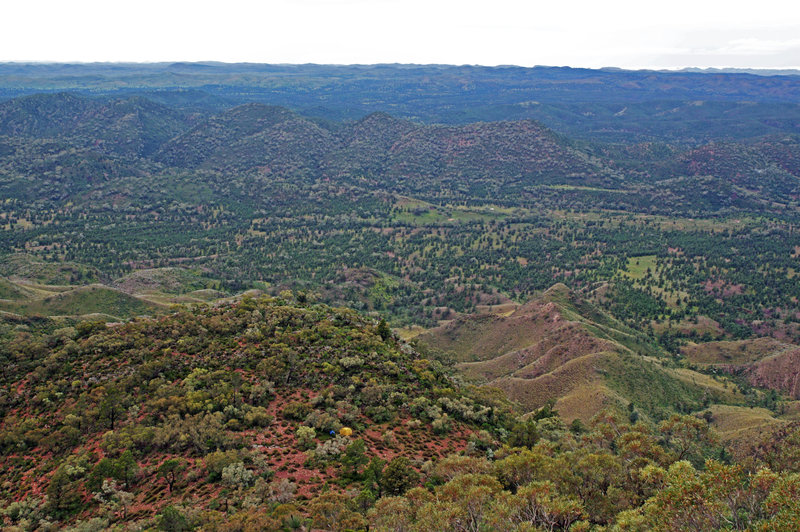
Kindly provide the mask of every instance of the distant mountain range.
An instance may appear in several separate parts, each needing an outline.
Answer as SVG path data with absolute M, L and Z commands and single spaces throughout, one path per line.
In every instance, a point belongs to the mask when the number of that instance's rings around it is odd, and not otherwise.
M 716 73 L 747 74 L 770 76 L 782 75 L 791 76 L 800 76 L 800 70 L 794 69 L 767 69 L 753 68 L 749 69 L 745 68 L 704 68 L 690 67 L 688 68 L 680 69 L 679 72 L 693 72 L 718 74 Z
M 796 130 L 800 119 L 800 76 L 781 74 L 731 72 L 597 70 L 562 67 L 494 67 L 438 65 L 283 65 L 202 63 L 106 64 L 40 64 L 0 63 L 0 100 L 43 92 L 76 91 L 85 95 L 123 97 L 140 94 L 155 102 L 189 112 L 215 113 L 245 103 L 261 103 L 286 107 L 305 116 L 335 121 L 358 120 L 373 112 L 386 112 L 397 117 L 425 123 L 465 124 L 480 121 L 535 119 L 563 134 L 584 139 L 610 141 L 660 141 L 701 142 L 714 139 L 741 138 Z

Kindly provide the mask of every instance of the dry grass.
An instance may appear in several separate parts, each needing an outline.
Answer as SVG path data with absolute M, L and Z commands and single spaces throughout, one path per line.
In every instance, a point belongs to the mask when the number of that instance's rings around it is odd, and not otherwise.
M 789 421 L 796 421 L 800 420 L 800 401 L 788 401 L 781 404 L 783 408 L 780 418 Z
M 580 386 L 558 399 L 555 405 L 555 409 L 566 423 L 570 423 L 575 419 L 579 419 L 584 422 L 588 422 L 601 410 L 609 408 L 621 410 L 627 402 L 623 397 L 599 382 L 592 382 L 586 385 Z
M 673 369 L 665 368 L 666 371 L 686 383 L 702 387 L 717 393 L 719 397 L 725 400 L 734 401 L 740 400 L 742 397 L 737 397 L 736 392 L 737 386 L 730 384 L 726 385 L 727 380 L 720 381 L 708 375 L 697 372 L 689 369 L 681 368 Z
M 515 312 L 519 306 L 519 304 L 514 302 L 509 302 L 496 305 L 476 305 L 475 309 L 476 313 L 485 314 L 493 314 L 506 317 L 509 316 Z
M 758 338 L 753 340 L 729 341 L 722 341 L 688 345 L 682 349 L 682 353 L 691 363 L 706 365 L 747 365 L 792 347 L 796 347 L 781 342 L 772 338 Z
M 570 297 L 567 288 L 558 285 L 545 292 L 543 296 L 516 308 L 510 305 L 497 308 L 501 314 L 491 313 L 483 313 L 459 317 L 448 323 L 420 335 L 419 339 L 433 348 L 453 354 L 458 362 L 477 362 L 489 360 L 534 346 L 563 328 L 574 326 L 571 322 L 576 320 L 585 321 L 580 316 L 566 308 L 564 302 Z M 589 337 L 587 330 L 580 333 Z
M 674 370 L 663 367 L 658 359 L 641 355 L 653 352 L 643 347 L 636 333 L 582 300 L 563 285 L 556 285 L 539 297 L 518 307 L 511 315 L 481 314 L 460 317 L 447 325 L 435 328 L 419 336 L 420 341 L 449 354 L 458 362 L 457 366 L 466 376 L 504 390 L 510 399 L 529 411 L 540 407 L 550 400 L 556 400 L 564 418 L 588 420 L 601 409 L 608 407 L 625 408 L 632 401 L 644 416 L 656 415 L 680 402 L 698 404 L 707 396 L 714 402 L 736 401 L 735 386 L 725 387 L 724 383 L 690 370 Z
M 427 331 L 428 329 L 422 327 L 417 325 L 399 328 L 393 330 L 402 340 L 408 341 L 414 338 Z
M 666 321 L 662 322 L 654 321 L 652 323 L 653 328 L 656 333 L 662 333 L 671 327 L 673 329 L 687 335 L 694 331 L 697 335 L 702 335 L 707 333 L 713 337 L 723 336 L 724 332 L 717 321 L 711 319 L 705 316 L 698 316 L 695 321 L 688 319 L 683 320 L 679 322 L 670 322 Z
M 551 372 L 532 379 L 527 379 L 516 377 L 504 377 L 494 380 L 491 384 L 505 391 L 511 400 L 520 403 L 528 412 L 541 407 L 549 400 L 556 400 L 574 393 L 580 388 L 587 390 L 604 385 L 598 370 L 603 364 L 606 353 L 594 353 L 571 360 L 555 370 Z M 588 409 L 593 409 L 588 397 L 583 397 Z
M 746 377 L 749 383 L 754 386 L 777 390 L 795 399 L 800 399 L 800 347 L 782 342 L 772 338 L 759 338 L 752 340 L 711 342 L 683 347 L 682 352 L 689 361 L 701 366 L 716 367 L 723 371 L 739 373 Z
M 460 364 L 459 368 L 469 376 L 480 377 L 490 380 L 505 376 L 510 376 L 527 379 L 532 379 L 552 371 L 573 359 L 597 352 L 614 350 L 618 347 L 610 342 L 593 337 L 582 325 L 574 322 L 560 322 L 550 330 L 545 332 L 533 343 L 521 349 L 481 362 Z
M 712 425 L 719 435 L 723 443 L 734 446 L 744 443 L 755 441 L 761 438 L 784 425 L 787 421 L 775 418 L 773 414 L 768 409 L 725 405 L 714 405 L 709 408 L 713 416 Z
M 788 395 L 794 399 L 800 399 L 800 346 L 788 345 L 779 350 L 768 355 L 752 365 L 745 371 L 748 381 L 751 385 L 777 390 Z
M 150 314 L 166 308 L 160 305 L 141 299 L 102 285 L 89 285 L 61 292 L 49 292 L 46 297 L 34 298 L 21 301 L 7 302 L 0 302 L 0 309 L 10 312 L 25 315 L 64 316 L 80 316 L 88 314 L 104 314 L 120 318 L 144 314 Z

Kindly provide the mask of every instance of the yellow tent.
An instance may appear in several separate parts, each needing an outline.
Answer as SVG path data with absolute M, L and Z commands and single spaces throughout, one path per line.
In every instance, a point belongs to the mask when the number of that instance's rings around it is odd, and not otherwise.
M 349 437 L 350 436 L 353 434 L 353 430 L 351 428 L 347 427 L 343 427 L 340 431 L 340 433 L 341 435 Z

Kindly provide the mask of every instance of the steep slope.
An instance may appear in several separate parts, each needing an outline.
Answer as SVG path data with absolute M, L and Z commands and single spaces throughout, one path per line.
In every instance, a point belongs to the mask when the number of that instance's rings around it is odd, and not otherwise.
M 459 360 L 458 368 L 467 376 L 500 388 L 530 411 L 553 400 L 562 417 L 588 419 L 605 407 L 621 408 L 632 402 L 646 414 L 659 417 L 671 409 L 691 405 L 698 407 L 703 393 L 721 400 L 726 400 L 722 391 L 702 384 L 702 379 L 693 379 L 662 366 L 651 355 L 657 352 L 643 337 L 592 306 L 562 285 L 556 285 L 541 296 L 520 307 L 509 316 L 484 315 L 464 316 L 418 337 L 421 343 L 437 351 L 442 351 Z
M 794 399 L 800 399 L 800 346 L 779 341 L 772 338 L 760 338 L 751 340 L 712 342 L 687 346 L 682 349 L 682 353 L 690 362 L 706 368 L 715 368 L 721 371 L 743 377 L 750 385 L 772 389 L 784 393 Z

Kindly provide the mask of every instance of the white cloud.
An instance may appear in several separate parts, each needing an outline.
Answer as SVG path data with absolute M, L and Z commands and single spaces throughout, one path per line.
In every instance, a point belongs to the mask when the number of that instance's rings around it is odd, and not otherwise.
M 676 0 L 658 3 L 635 0 L 553 1 L 531 0 L 271 0 L 262 1 L 146 0 L 125 3 L 102 0 L 8 2 L 0 26 L 0 60 L 120 61 L 203 60 L 274 62 L 366 63 L 383 62 L 447 63 L 648 67 L 691 66 L 724 66 L 711 62 L 736 60 L 738 66 L 800 66 L 796 36 L 800 34 L 800 10 L 793 1 L 761 0 L 757 3 L 734 0 Z
M 724 46 L 712 51 L 712 53 L 725 54 L 748 55 L 761 55 L 782 53 L 800 48 L 800 39 L 778 40 L 768 40 L 756 38 L 742 38 L 732 40 Z

